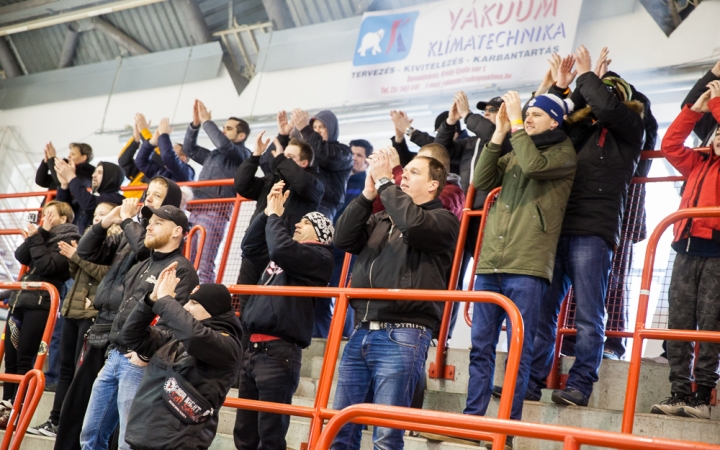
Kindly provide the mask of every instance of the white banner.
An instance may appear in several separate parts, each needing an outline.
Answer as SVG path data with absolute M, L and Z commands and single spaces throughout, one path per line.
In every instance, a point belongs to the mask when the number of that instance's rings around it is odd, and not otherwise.
M 360 28 L 347 95 L 349 100 L 374 101 L 444 91 L 452 92 L 470 86 L 516 84 L 541 79 L 548 68 L 547 60 L 552 52 L 564 55 L 572 52 L 582 0 L 444 0 L 432 4 L 398 10 L 366 13 Z

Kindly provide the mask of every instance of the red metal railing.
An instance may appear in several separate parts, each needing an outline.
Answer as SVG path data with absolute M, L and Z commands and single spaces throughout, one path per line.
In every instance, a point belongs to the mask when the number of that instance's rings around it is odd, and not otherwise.
M 43 372 L 37 369 L 33 369 L 22 376 L 5 433 L 3 439 L 0 450 L 18 450 L 21 445 L 27 429 L 33 417 L 40 400 L 43 394 L 45 385 L 45 378 Z M 17 428 L 15 423 L 17 418 Z
M 359 289 L 347 288 L 319 288 L 233 285 L 228 287 L 232 294 L 257 294 L 288 295 L 308 297 L 336 297 L 335 311 L 331 323 L 315 400 L 313 407 L 307 407 L 234 398 L 227 398 L 224 406 L 260 411 L 294 415 L 311 418 L 310 433 L 308 447 L 313 450 L 320 436 L 324 420 L 331 418 L 336 412 L 327 408 L 339 351 L 349 298 L 396 300 L 405 300 L 409 298 L 414 300 L 444 302 L 457 300 L 457 294 L 451 291 Z M 508 388 L 503 391 L 498 410 L 498 417 L 509 419 L 522 349 L 523 331 L 522 318 L 517 308 L 511 300 L 499 294 L 490 292 L 463 292 L 463 300 L 471 302 L 488 302 L 498 305 L 506 311 L 509 323 L 512 328 L 512 340 L 509 347 L 504 383 Z M 504 436 L 494 436 L 488 433 L 485 437 L 504 441 Z
M 9 448 L 18 449 L 20 445 L 30 421 L 34 414 L 44 388 L 45 381 L 42 371 L 48 351 L 57 316 L 56 312 L 59 307 L 59 294 L 55 286 L 46 282 L 1 282 L 0 289 L 17 290 L 44 290 L 50 294 L 50 309 L 33 370 L 24 375 L 1 373 L 0 380 L 4 383 L 20 383 L 10 419 L 0 450 L 4 450 Z M 4 356 L 5 339 L 10 337 L 4 335 L 4 339 L 0 339 L 0 361 Z M 19 414 L 20 421 L 17 426 L 17 435 L 12 438 L 16 413 Z M 30 394 L 23 403 L 26 387 Z
M 380 405 L 359 404 L 348 407 L 334 415 L 326 425 L 320 437 L 316 449 L 321 450 L 329 449 L 333 439 L 343 425 L 349 422 L 395 428 L 410 428 L 418 431 L 449 435 L 475 440 L 482 439 L 489 433 L 495 433 L 501 437 L 505 434 L 547 440 L 563 442 L 563 450 L 579 450 L 582 445 L 588 445 L 633 450 L 716 450 L 720 447 L 712 444 L 638 436 L 612 432 L 573 427 L 541 424 L 452 413 L 421 410 L 399 407 Z M 504 442 L 499 438 L 494 438 L 493 448 L 503 448 Z
M 191 228 L 186 237 L 186 240 L 183 252 L 184 256 L 189 260 L 191 256 L 192 244 L 192 240 L 195 234 L 199 234 L 196 256 L 195 261 L 192 262 L 195 270 L 198 270 L 205 242 L 206 236 L 206 232 L 205 228 L 201 225 L 196 225 Z
M 653 232 L 648 241 L 643 269 L 639 301 L 634 332 L 629 333 L 633 340 L 623 414 L 622 429 L 623 433 L 632 433 L 636 405 L 641 364 L 643 340 L 648 339 L 673 340 L 704 342 L 720 342 L 720 332 L 715 332 L 691 330 L 677 330 L 650 328 L 646 326 L 652 279 L 652 274 L 657 246 L 660 238 L 666 229 L 675 222 L 692 217 L 720 217 L 720 207 L 697 208 L 681 209 L 663 219 Z

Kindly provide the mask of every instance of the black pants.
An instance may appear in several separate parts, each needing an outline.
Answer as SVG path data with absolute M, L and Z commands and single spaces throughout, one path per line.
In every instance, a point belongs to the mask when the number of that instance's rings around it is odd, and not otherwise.
M 54 450 L 80 450 L 80 438 L 85 412 L 89 402 L 93 384 L 105 362 L 105 355 L 107 348 L 99 348 L 87 346 L 81 363 L 79 363 L 60 410 L 57 435 Z
M 252 285 L 256 285 L 260 279 L 264 268 L 257 268 L 248 258 L 243 258 L 241 261 L 241 265 L 237 283 L 239 284 Z M 251 295 L 247 294 L 238 295 L 240 300 L 239 305 L 239 311 L 241 320 L 242 322 L 242 315 L 245 307 Z M 244 349 L 248 348 L 249 340 L 248 342 L 249 333 L 243 329 L 243 334 L 241 340 L 242 348 Z
M 58 383 L 53 405 L 49 418 L 52 423 L 57 425 L 59 420 L 61 408 L 66 395 L 73 379 L 79 357 L 83 347 L 84 339 L 86 332 L 93 323 L 93 319 L 71 319 L 65 318 L 59 347 L 60 357 L 60 365 Z
M 9 374 L 16 374 L 23 375 L 33 368 L 33 364 L 38 352 L 49 314 L 49 310 L 15 308 L 8 319 L 8 323 L 13 317 L 20 322 L 20 330 L 17 350 L 11 343 L 9 325 L 6 324 L 5 333 L 5 372 Z M 5 383 L 3 389 L 3 400 L 13 401 L 18 387 L 18 383 Z
M 243 358 L 243 364 L 239 377 L 239 398 L 290 404 L 299 382 L 302 352 L 299 346 L 280 340 L 263 343 L 251 343 Z M 286 450 L 285 438 L 290 422 L 290 416 L 277 414 L 238 409 L 234 430 L 234 440 L 237 450 L 256 450 L 261 447 L 265 450 Z

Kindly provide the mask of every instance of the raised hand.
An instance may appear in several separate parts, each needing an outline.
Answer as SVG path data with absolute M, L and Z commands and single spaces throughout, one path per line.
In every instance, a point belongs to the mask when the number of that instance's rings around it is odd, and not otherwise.
M 607 47 L 603 47 L 599 56 L 596 62 L 594 72 L 598 77 L 602 77 L 608 71 L 608 67 L 612 60 L 608 59 L 609 51 Z
M 449 110 L 449 114 L 447 120 L 446 119 L 447 124 L 452 126 L 454 125 L 460 120 L 461 116 L 458 106 L 456 101 L 453 101 L 453 103 L 450 108 Z
M 710 99 L 720 97 L 720 81 L 716 80 L 715 81 L 711 81 L 707 86 L 709 88 L 710 92 Z
M 55 158 L 55 168 L 58 178 L 64 180 L 66 183 L 60 183 L 64 185 L 67 184 L 76 177 L 76 171 L 74 163 L 70 162 L 71 163 L 66 162 L 60 158 Z
M 276 136 L 273 140 L 274 148 L 272 152 L 273 157 L 276 157 L 285 151 L 282 145 L 277 137 Z
M 512 124 L 508 116 L 507 111 L 506 105 L 504 102 L 500 107 L 498 113 L 496 117 L 496 132 L 502 134 L 503 138 L 512 128 Z
M 173 128 L 170 124 L 170 120 L 166 117 L 161 119 L 157 129 L 160 135 L 165 134 L 171 134 L 173 130 Z
M 162 296 L 159 296 L 160 286 L 163 279 L 167 277 L 171 272 L 175 270 L 178 264 L 177 262 L 173 262 L 162 271 L 156 279 L 153 290 L 150 295 L 150 300 L 155 301 Z
M 148 142 L 153 146 L 157 146 L 158 144 L 160 135 L 161 135 L 159 127 L 154 131 L 153 135 Z
M 502 96 L 504 103 L 506 112 L 511 124 L 513 124 L 518 121 L 522 121 L 522 107 L 520 99 L 518 92 L 514 91 L 510 91 Z
M 56 151 L 51 141 L 47 143 L 44 149 L 45 158 L 45 162 L 46 162 L 51 158 L 55 158 L 56 156 Z
M 137 123 L 133 123 L 133 140 L 136 142 L 140 142 L 142 138 L 142 135 L 140 130 L 138 127 Z
M 193 108 L 193 118 L 192 123 L 193 127 L 199 127 L 201 123 L 199 113 L 198 104 L 201 103 L 197 99 L 194 101 Z
M 32 223 L 29 223 L 27 227 L 26 237 L 29 237 L 34 235 L 37 234 L 38 230 L 38 226 Z
M 470 112 L 469 100 L 466 94 L 462 91 L 458 91 L 454 96 L 454 102 L 457 107 L 457 111 L 461 118 L 465 118 Z
M 287 111 L 282 110 L 277 113 L 277 119 L 278 133 L 281 135 L 286 136 L 291 133 L 294 126 L 292 121 L 288 121 Z
M 174 298 L 176 297 L 175 289 L 181 280 L 176 275 L 177 262 L 174 262 L 165 268 L 161 274 L 161 276 L 156 283 L 157 290 L 156 294 L 158 299 L 167 296 Z
M 292 121 L 298 130 L 302 130 L 309 125 L 310 117 L 308 112 L 299 108 L 297 108 L 292 111 Z
M 206 122 L 211 120 L 211 111 L 207 110 L 206 106 L 201 101 L 197 100 L 196 99 L 199 121 L 202 123 Z
M 285 185 L 285 182 L 281 180 L 273 185 L 270 192 L 267 197 L 267 205 L 264 212 L 268 216 L 275 214 L 281 217 L 284 212 L 284 204 L 289 195 L 289 191 L 286 191 L 283 195 L 283 189 Z
M 557 76 L 556 85 L 561 89 L 566 89 L 574 80 L 578 73 L 577 69 L 573 71 L 573 67 L 575 63 L 575 55 L 569 55 L 562 59 L 559 67 Z
M 577 71 L 577 75 L 581 75 L 590 71 L 591 71 L 591 63 L 592 65 L 591 57 L 588 50 L 582 44 L 576 51 L 575 58 L 576 56 Z
M 710 112 L 708 105 L 708 102 L 712 93 L 710 89 L 709 89 L 701 95 L 691 107 L 692 111 L 704 113 Z M 708 86 L 709 88 L 709 83 Z
M 69 244 L 63 241 L 59 241 L 58 243 L 60 254 L 64 256 L 69 259 L 75 254 L 78 246 L 77 242 L 74 240 Z
M 123 219 L 121 217 L 120 212 L 122 208 L 122 205 L 114 207 L 101 221 L 101 225 L 104 229 L 108 229 L 113 225 L 122 223 Z
M 151 121 L 146 120 L 145 116 L 141 113 L 136 113 L 135 118 L 135 123 L 140 131 L 145 130 L 145 129 L 149 130 L 150 128 Z
M 139 200 L 138 198 L 125 198 L 120 208 L 121 208 L 119 214 L 120 214 L 121 222 L 128 219 L 135 217 L 141 208 L 138 204 Z M 108 215 L 112 214 L 113 211 Z
M 270 142 L 270 139 L 264 140 L 263 139 L 266 130 L 262 130 L 257 136 L 255 148 L 253 152 L 253 156 L 261 156 L 266 150 Z
M 371 156 L 372 162 L 368 171 L 372 176 L 375 181 L 377 181 L 384 177 L 393 179 L 392 168 L 393 168 L 392 155 L 392 147 L 386 147 L 374 151 Z

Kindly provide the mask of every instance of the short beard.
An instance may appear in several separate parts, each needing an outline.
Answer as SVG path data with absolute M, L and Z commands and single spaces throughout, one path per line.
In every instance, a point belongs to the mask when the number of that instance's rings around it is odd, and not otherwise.
M 155 250 L 163 247 L 170 242 L 172 236 L 168 235 L 163 236 L 150 238 L 147 236 L 145 237 L 144 242 L 145 246 L 150 249 Z

